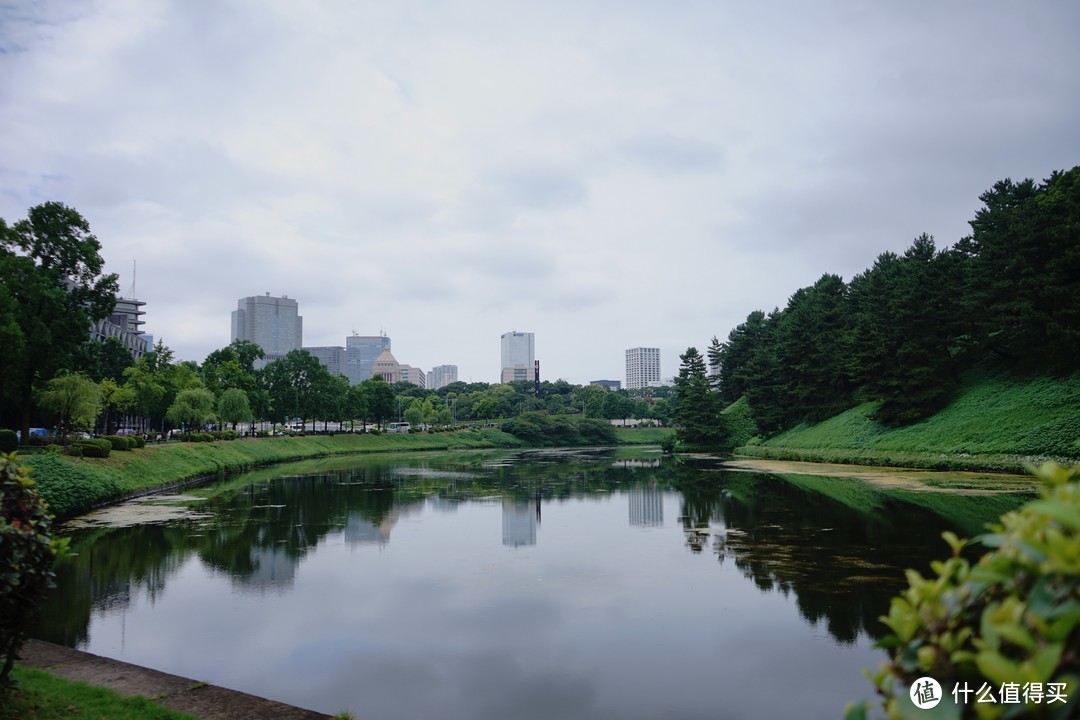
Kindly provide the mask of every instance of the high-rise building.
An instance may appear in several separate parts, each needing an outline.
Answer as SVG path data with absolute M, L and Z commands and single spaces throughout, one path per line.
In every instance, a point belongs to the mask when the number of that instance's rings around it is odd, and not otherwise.
M 626 389 L 638 389 L 648 387 L 654 387 L 660 385 L 660 348 L 653 348 L 639 347 L 625 350 L 626 368 Z
M 456 365 L 441 365 L 433 368 L 428 375 L 428 389 L 436 390 L 458 380 L 458 369 Z
M 145 333 L 139 327 L 145 323 L 141 318 L 145 313 L 142 308 L 146 303 L 140 300 L 125 298 L 117 298 L 113 312 L 108 318 L 95 322 L 92 326 L 90 332 L 90 339 L 96 341 L 103 341 L 110 337 L 116 339 L 128 349 L 136 359 L 152 348 Z
M 384 350 L 388 350 L 391 345 L 390 338 L 385 335 L 371 336 L 361 336 L 354 334 L 346 338 L 346 367 L 344 373 L 352 386 L 372 378 L 374 364 Z
M 505 383 L 521 380 L 533 381 L 535 377 L 534 364 L 535 360 L 534 333 L 512 331 L 501 335 L 501 378 L 500 382 Z
M 317 359 L 323 365 L 328 369 L 329 373 L 333 376 L 343 375 L 345 367 L 345 348 L 342 346 L 317 346 L 303 348 Z
M 273 297 L 267 292 L 264 296 L 255 296 L 238 299 L 238 309 L 232 312 L 232 323 L 231 340 L 249 340 L 262 348 L 265 358 L 256 366 L 261 367 L 282 357 L 289 352 L 302 347 L 302 317 L 298 315 L 298 302 L 285 296 Z
M 426 388 L 426 374 L 419 368 L 404 364 L 400 364 L 400 380 L 403 382 L 409 382 L 422 388 Z

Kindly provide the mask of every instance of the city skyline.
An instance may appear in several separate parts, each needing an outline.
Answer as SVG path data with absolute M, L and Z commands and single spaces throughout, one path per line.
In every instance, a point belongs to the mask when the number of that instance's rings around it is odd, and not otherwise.
M 850 280 L 886 252 L 902 253 L 925 231 L 943 248 L 966 236 L 983 194 L 1002 178 L 1043 180 L 1080 162 L 1079 4 L 1071 2 L 835 3 L 629 5 L 478 3 L 371 4 L 318 0 L 302 12 L 283 0 L 258 4 L 136 3 L 104 0 L 92 3 L 13 3 L 0 8 L 0 218 L 12 225 L 45 200 L 64 202 L 85 217 L 125 295 L 146 302 L 145 330 L 183 359 L 199 362 L 231 340 L 221 312 L 250 291 L 300 299 L 306 346 L 337 346 L 348 332 L 394 337 L 394 355 L 422 369 L 453 361 L 462 381 L 498 381 L 498 336 L 519 326 L 537 334 L 543 379 L 582 383 L 621 376 L 624 350 L 643 343 L 660 349 L 665 378 L 677 373 L 680 353 L 722 339 L 754 310 L 770 311 L 829 272 Z

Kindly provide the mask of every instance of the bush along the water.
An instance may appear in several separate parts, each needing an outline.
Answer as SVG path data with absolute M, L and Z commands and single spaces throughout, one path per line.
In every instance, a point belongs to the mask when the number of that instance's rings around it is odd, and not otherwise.
M 1041 498 L 1003 516 L 986 534 L 967 542 L 948 532 L 943 535 L 952 549 L 952 557 L 932 564 L 934 576 L 926 578 L 913 570 L 907 570 L 908 588 L 892 600 L 888 616 L 880 618 L 892 631 L 879 645 L 891 651 L 892 659 L 871 676 L 889 718 L 1080 718 L 1080 466 L 1069 469 L 1048 463 L 1034 472 L 1048 484 Z M 990 550 L 973 563 L 964 557 L 964 546 L 977 543 Z M 862 720 L 870 709 L 865 704 L 848 708 L 845 720 Z M 915 703 L 934 704 L 929 695 L 939 693 L 940 703 L 932 714 Z M 926 679 L 937 681 L 937 690 Z
M 25 639 L 39 605 L 53 584 L 53 560 L 65 551 L 67 541 L 51 538 L 51 518 L 43 501 L 34 488 L 27 469 L 17 465 L 14 454 L 0 454 L 0 694 L 9 686 L 9 675 L 18 651 Z

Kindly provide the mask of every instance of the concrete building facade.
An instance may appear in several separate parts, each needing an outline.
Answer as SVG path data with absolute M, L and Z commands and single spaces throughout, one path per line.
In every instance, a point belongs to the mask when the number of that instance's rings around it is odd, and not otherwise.
M 231 340 L 247 340 L 259 345 L 265 354 L 265 358 L 257 363 L 257 367 L 262 367 L 271 362 L 281 358 L 290 351 L 302 348 L 302 318 L 298 313 L 298 302 L 285 296 L 274 297 L 267 293 L 263 296 L 253 296 L 239 299 L 237 309 L 232 312 Z
M 501 335 L 501 374 L 500 383 L 507 383 L 520 380 L 534 381 L 535 377 L 535 353 L 534 334 L 530 332 L 522 332 L 512 331 Z
M 637 347 L 625 350 L 626 372 L 626 389 L 636 389 L 659 386 L 661 382 L 660 369 L 660 348 Z
M 426 389 L 426 375 L 422 369 L 405 364 L 400 364 L 400 380 L 404 382 L 408 382 Z
M 303 348 L 321 362 L 320 363 L 326 367 L 332 376 L 344 375 L 345 365 L 345 347 L 341 346 L 317 346 Z
M 372 376 L 380 376 L 387 382 L 391 384 L 401 381 L 401 366 L 393 355 L 388 347 L 385 347 L 374 362 L 372 368 Z
M 110 316 L 93 324 L 90 331 L 90 340 L 95 341 L 103 341 L 108 338 L 113 338 L 119 341 L 137 359 L 151 349 L 149 339 L 141 329 L 144 322 L 141 318 L 145 313 L 142 308 L 146 303 L 139 300 L 127 298 L 117 298 L 115 308 Z
M 433 368 L 427 375 L 428 385 L 428 389 L 437 390 L 458 380 L 458 369 L 456 365 L 441 365 Z

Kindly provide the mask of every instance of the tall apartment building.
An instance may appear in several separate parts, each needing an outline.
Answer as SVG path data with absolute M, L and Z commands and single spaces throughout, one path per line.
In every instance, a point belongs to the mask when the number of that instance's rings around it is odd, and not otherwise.
M 512 331 L 501 335 L 501 377 L 500 382 L 505 383 L 521 380 L 533 381 L 535 377 L 534 364 L 535 360 L 534 333 Z
M 638 389 L 648 387 L 654 387 L 660 385 L 660 348 L 653 348 L 639 347 L 625 350 L 626 370 L 626 389 Z
M 231 340 L 248 340 L 260 346 L 266 357 L 258 363 L 259 367 L 281 358 L 290 351 L 302 348 L 302 318 L 298 313 L 297 301 L 286 296 L 274 297 L 267 293 L 263 296 L 253 296 L 239 299 L 237 309 L 232 312 Z
M 346 338 L 345 360 L 346 360 L 345 374 L 352 386 L 369 379 L 373 376 L 374 364 L 384 350 L 389 350 L 391 345 L 390 338 L 385 335 L 371 336 L 361 336 L 354 334 Z
M 456 365 L 441 365 L 433 368 L 428 375 L 428 389 L 435 390 L 450 384 L 458 380 L 458 369 Z

